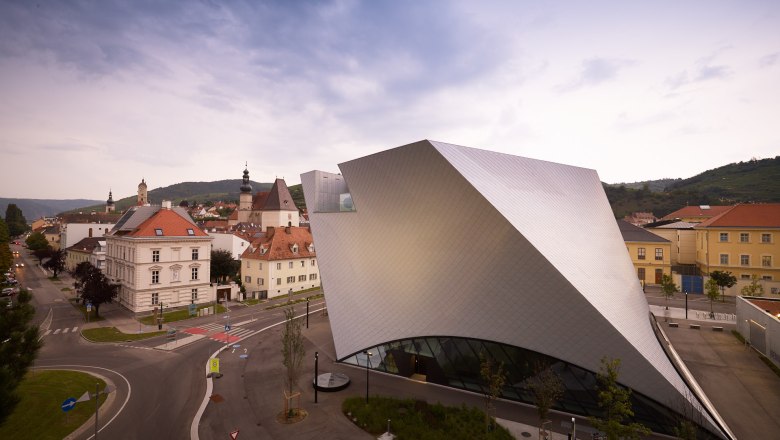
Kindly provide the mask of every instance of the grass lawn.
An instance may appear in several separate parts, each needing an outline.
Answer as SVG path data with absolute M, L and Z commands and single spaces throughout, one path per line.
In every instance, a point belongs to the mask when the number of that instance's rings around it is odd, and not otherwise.
M 75 297 L 69 300 L 73 306 L 77 308 L 81 312 L 84 317 L 85 321 L 90 322 L 95 322 L 105 320 L 101 317 L 95 318 L 95 310 L 93 306 L 92 310 L 87 316 L 86 305 L 82 302 L 77 303 Z
M 274 309 L 276 308 L 283 307 L 299 303 L 306 301 L 306 298 L 299 298 L 292 301 L 288 301 L 281 303 L 279 303 L 265 307 L 266 310 Z M 308 297 L 311 300 L 322 298 L 324 294 L 319 294 Z
M 160 331 L 136 334 L 129 334 L 123 333 L 114 327 L 102 327 L 96 328 L 82 330 L 82 335 L 87 339 L 93 342 L 119 342 L 132 341 L 146 339 L 166 334 L 166 331 Z
M 98 383 L 101 391 L 106 387 L 104 381 L 86 373 L 71 371 L 61 371 L 39 370 L 29 372 L 16 391 L 21 400 L 14 411 L 0 428 L 0 438 L 22 440 L 62 439 L 87 421 L 95 413 L 95 401 L 80 402 L 71 410 L 66 413 L 62 411 L 61 405 L 68 397 L 79 399 L 86 391 L 95 392 L 95 384 Z M 100 404 L 105 401 L 106 395 L 100 395 Z
M 480 439 L 505 439 L 509 440 L 513 438 L 507 430 L 497 424 L 491 432 L 486 432 L 484 411 L 471 407 L 447 407 L 440 404 L 431 405 L 423 401 L 408 399 L 398 399 L 374 396 L 370 399 L 370 403 L 366 405 L 364 397 L 347 398 L 342 405 L 343 413 L 357 425 L 375 437 L 385 432 L 387 428 L 387 420 L 391 419 L 391 431 L 398 440 L 413 439 L 440 440 L 461 439 L 465 440 Z
M 177 310 L 163 313 L 163 322 L 166 323 L 184 320 L 196 317 L 190 316 L 188 309 Z M 154 315 L 149 315 L 139 319 L 140 322 L 147 325 L 156 325 L 157 323 Z M 218 303 L 215 307 L 215 314 L 224 313 L 226 310 L 224 306 Z M 198 310 L 210 307 L 213 305 L 202 305 L 198 306 Z

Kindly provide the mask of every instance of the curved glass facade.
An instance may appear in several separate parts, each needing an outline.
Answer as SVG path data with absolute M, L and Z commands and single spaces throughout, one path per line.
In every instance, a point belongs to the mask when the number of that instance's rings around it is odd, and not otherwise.
M 376 370 L 479 393 L 483 393 L 483 382 L 480 375 L 480 352 L 504 364 L 507 378 L 501 393 L 502 398 L 534 405 L 534 396 L 528 385 L 533 378 L 538 364 L 553 370 L 561 379 L 565 389 L 563 396 L 555 405 L 554 409 L 583 416 L 604 416 L 597 403 L 597 374 L 580 367 L 533 351 L 494 342 L 456 337 L 437 336 L 398 340 L 367 349 L 371 357 L 361 352 L 346 358 L 342 362 L 370 368 Z M 681 416 L 669 408 L 633 390 L 631 395 L 635 421 L 641 423 L 655 432 L 674 436 Z M 718 439 L 702 427 L 698 430 L 700 439 Z

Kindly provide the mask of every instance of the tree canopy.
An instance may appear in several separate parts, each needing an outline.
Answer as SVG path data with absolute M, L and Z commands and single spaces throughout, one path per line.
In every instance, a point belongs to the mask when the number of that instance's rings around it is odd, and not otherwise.
M 53 272 L 53 277 L 57 278 L 58 274 L 65 269 L 65 263 L 66 253 L 63 249 L 58 249 L 50 252 L 48 260 L 43 265 L 43 267 Z
M 8 226 L 8 229 L 10 236 L 14 237 L 22 234 L 28 230 L 27 222 L 21 210 L 16 206 L 18 205 L 12 203 L 7 206 L 5 218 L 5 221 Z
M 39 249 L 43 249 L 49 247 L 49 244 L 45 236 L 40 232 L 33 232 L 25 241 L 25 242 L 30 250 L 34 251 Z
M 16 389 L 36 357 L 41 345 L 37 326 L 30 324 L 36 310 L 30 303 L 32 296 L 27 290 L 21 290 L 12 307 L 7 307 L 8 298 L 0 299 L 0 425 L 8 417 L 18 403 L 20 399 L 16 393 Z
M 235 260 L 230 252 L 226 250 L 212 250 L 211 255 L 210 270 L 212 279 L 218 282 L 224 282 L 230 279 L 237 278 L 240 267 L 240 262 Z
M 710 273 L 711 279 L 714 279 L 716 283 L 721 289 L 721 297 L 723 297 L 725 293 L 725 288 L 729 288 L 735 285 L 737 281 L 736 277 L 731 274 L 733 273 L 726 271 L 714 271 Z
M 601 368 L 597 377 L 598 385 L 598 406 L 603 412 L 603 417 L 589 417 L 590 425 L 606 434 L 608 440 L 629 439 L 637 439 L 644 435 L 648 435 L 651 431 L 643 425 L 639 423 L 629 421 L 634 415 L 630 399 L 631 390 L 617 383 L 621 363 L 620 359 L 609 359 L 605 356 L 601 361 Z
M 118 294 L 120 285 L 116 284 L 112 284 L 106 276 L 97 268 L 89 262 L 80 262 L 71 273 L 75 280 L 75 287 L 83 301 L 91 303 L 95 310 L 96 317 L 99 317 L 99 308 L 102 303 L 110 303 Z

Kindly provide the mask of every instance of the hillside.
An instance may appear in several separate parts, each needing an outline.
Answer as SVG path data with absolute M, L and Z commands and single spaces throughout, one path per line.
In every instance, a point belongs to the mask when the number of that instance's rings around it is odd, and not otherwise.
M 687 179 L 677 179 L 668 183 L 663 191 L 653 191 L 649 184 L 633 190 L 634 184 L 620 184 L 616 185 L 604 184 L 604 189 L 617 219 L 636 211 L 651 212 L 659 218 L 684 206 L 708 204 L 717 205 L 760 202 L 780 202 L 780 156 L 774 158 L 735 163 L 716 168 Z
M 106 203 L 97 200 L 79 199 L 60 200 L 44 199 L 27 199 L 5 198 L 0 198 L 0 216 L 4 216 L 7 208 L 8 204 L 16 204 L 21 210 L 25 218 L 29 222 L 42 217 L 51 217 L 56 215 L 61 212 L 71 210 L 79 207 L 101 203 Z
M 228 179 L 211 182 L 184 182 L 161 188 L 152 189 L 148 191 L 148 199 L 151 203 L 158 204 L 163 200 L 170 200 L 174 205 L 178 205 L 181 201 L 186 200 L 191 204 L 212 201 L 239 201 L 239 189 L 242 184 L 242 179 Z M 137 194 L 114 201 L 117 211 L 124 210 L 136 204 Z M 254 193 L 269 190 L 273 183 L 262 183 L 250 181 Z M 104 201 L 98 205 L 86 206 L 71 211 L 81 211 L 102 210 L 106 206 Z

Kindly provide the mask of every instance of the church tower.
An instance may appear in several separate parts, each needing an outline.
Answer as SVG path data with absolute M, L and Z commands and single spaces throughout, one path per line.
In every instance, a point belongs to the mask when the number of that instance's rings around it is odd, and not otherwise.
M 249 182 L 249 174 L 247 164 L 245 164 L 245 169 L 243 172 L 243 180 L 240 188 L 238 220 L 239 223 L 243 222 L 247 222 L 250 213 L 252 209 L 253 196 L 252 195 L 252 187 Z
M 106 203 L 105 213 L 110 213 L 115 211 L 115 204 L 112 197 L 112 192 L 110 189 L 108 199 Z
M 142 177 L 142 181 L 138 186 L 138 196 L 137 205 L 139 206 L 143 206 L 148 204 L 147 193 L 147 186 L 143 178 Z

